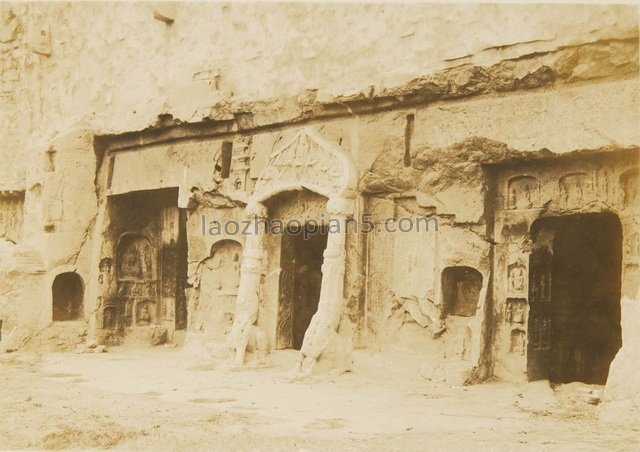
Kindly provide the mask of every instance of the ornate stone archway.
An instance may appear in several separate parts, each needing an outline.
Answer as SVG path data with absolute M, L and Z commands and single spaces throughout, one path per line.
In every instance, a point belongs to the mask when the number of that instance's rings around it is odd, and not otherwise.
M 245 242 L 234 322 L 229 337 L 229 346 L 236 350 L 235 364 L 240 367 L 244 360 L 244 354 L 258 316 L 262 275 L 264 222 L 267 218 L 267 210 L 263 202 L 280 192 L 307 189 L 328 197 L 327 212 L 334 227 L 329 231 L 326 248 L 323 254 L 322 279 L 318 309 L 306 331 L 301 350 L 299 365 L 305 364 L 305 368 L 309 371 L 338 327 L 343 307 L 343 282 L 346 255 L 345 246 L 347 219 L 353 214 L 356 183 L 356 172 L 349 155 L 339 146 L 325 139 L 310 128 L 303 128 L 288 142 L 272 154 L 257 181 L 254 191 L 246 208 L 246 215 L 257 227 L 251 227 Z

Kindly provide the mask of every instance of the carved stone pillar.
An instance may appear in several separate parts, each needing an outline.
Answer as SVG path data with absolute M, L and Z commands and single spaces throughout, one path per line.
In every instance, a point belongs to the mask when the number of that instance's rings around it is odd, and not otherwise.
M 330 198 L 327 204 L 327 210 L 331 217 L 328 230 L 327 245 L 323 255 L 321 291 L 317 311 L 314 315 L 305 334 L 298 364 L 297 370 L 308 374 L 318 358 L 336 332 L 339 325 L 344 305 L 344 280 L 346 253 L 345 249 L 348 217 L 353 214 L 353 200 L 340 197 Z
M 233 323 L 229 336 L 229 347 L 235 350 L 235 366 L 243 365 L 245 351 L 252 331 L 257 320 L 262 278 L 262 262 L 264 251 L 262 242 L 265 231 L 265 221 L 267 214 L 265 206 L 260 203 L 248 204 L 245 210 L 248 219 L 254 222 L 249 228 L 242 257 L 240 279 Z

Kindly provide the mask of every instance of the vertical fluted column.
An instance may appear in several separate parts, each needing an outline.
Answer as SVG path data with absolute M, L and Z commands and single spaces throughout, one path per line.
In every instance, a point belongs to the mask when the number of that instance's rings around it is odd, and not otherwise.
M 337 197 L 329 199 L 327 206 L 327 210 L 331 217 L 328 229 L 327 245 L 323 255 L 321 292 L 317 311 L 314 315 L 305 334 L 302 346 L 297 370 L 308 374 L 319 356 L 325 348 L 338 328 L 344 306 L 344 294 L 343 296 L 346 253 L 345 249 L 348 218 L 353 212 L 353 200 Z
M 257 320 L 262 278 L 262 262 L 264 251 L 262 242 L 264 237 L 267 212 L 265 206 L 260 203 L 249 203 L 245 209 L 246 217 L 254 223 L 248 229 L 242 257 L 240 279 L 235 309 L 234 321 L 229 336 L 229 347 L 235 350 L 235 366 L 243 365 L 245 352 L 254 325 Z

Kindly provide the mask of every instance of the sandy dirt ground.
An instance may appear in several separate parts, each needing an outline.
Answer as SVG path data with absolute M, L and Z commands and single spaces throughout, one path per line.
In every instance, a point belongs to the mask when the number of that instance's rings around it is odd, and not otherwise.
M 50 353 L 44 354 L 17 352 L 0 356 L 0 449 L 73 449 L 112 448 L 118 450 L 504 450 L 640 450 L 640 427 L 612 425 L 598 419 L 598 408 L 584 401 L 584 388 L 567 385 L 553 390 L 544 382 L 517 385 L 496 382 L 470 387 L 455 387 L 429 382 L 379 356 L 374 359 L 364 352 L 356 353 L 354 371 L 342 374 L 323 373 L 298 382 L 289 382 L 286 368 L 296 359 L 292 350 L 273 353 L 271 365 L 238 371 L 189 351 L 158 347 L 145 349 L 115 348 L 101 354 Z

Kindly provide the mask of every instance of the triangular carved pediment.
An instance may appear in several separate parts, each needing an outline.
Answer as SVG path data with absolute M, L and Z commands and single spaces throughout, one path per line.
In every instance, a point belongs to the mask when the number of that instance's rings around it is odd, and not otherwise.
M 256 184 L 253 197 L 262 200 L 274 194 L 284 191 L 306 188 L 328 197 L 346 193 L 353 185 L 353 167 L 347 154 L 337 145 L 328 141 L 309 128 L 302 128 L 295 137 L 271 155 Z

